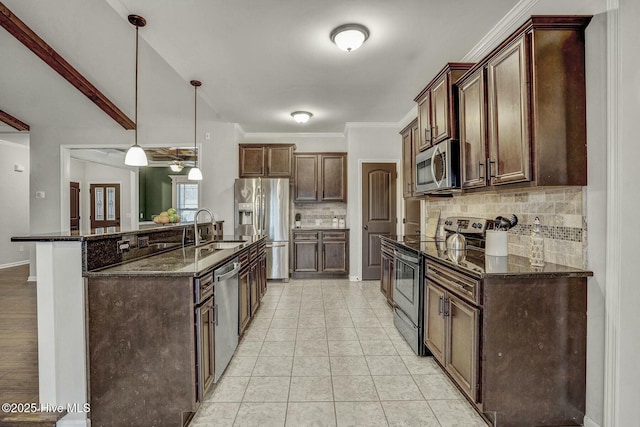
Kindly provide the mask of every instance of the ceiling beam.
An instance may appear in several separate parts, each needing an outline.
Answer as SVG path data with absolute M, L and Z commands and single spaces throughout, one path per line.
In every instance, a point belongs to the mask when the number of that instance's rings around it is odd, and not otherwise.
M 22 121 L 7 113 L 1 110 L 0 111 L 0 121 L 20 131 L 30 131 L 30 126 Z
M 135 129 L 135 123 L 101 92 L 30 28 L 16 16 L 0 1 L 0 25 L 18 40 L 44 61 L 48 65 L 86 96 L 101 109 L 125 129 L 130 130 Z

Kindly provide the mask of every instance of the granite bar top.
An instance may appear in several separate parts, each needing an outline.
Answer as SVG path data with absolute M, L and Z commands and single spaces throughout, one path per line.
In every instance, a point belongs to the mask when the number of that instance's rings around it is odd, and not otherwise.
M 129 277 L 160 276 L 191 277 L 200 275 L 233 258 L 246 248 L 266 238 L 266 236 L 224 236 L 222 238 L 197 247 L 193 246 L 182 247 L 158 254 L 94 270 L 84 272 L 83 277 Z M 221 242 L 231 242 L 233 241 L 243 241 L 236 247 L 228 249 L 211 250 L 212 246 Z
M 351 229 L 347 228 L 343 228 L 325 227 L 318 226 L 316 227 L 307 227 L 293 228 L 290 230 L 295 231 L 348 231 Z
M 463 259 L 456 262 L 454 257 L 447 253 L 445 241 L 434 239 L 423 240 L 403 239 L 391 239 L 383 236 L 382 238 L 418 252 L 425 256 L 427 260 L 435 261 L 478 278 L 543 278 L 566 277 L 588 277 L 593 276 L 593 272 L 567 266 L 551 263 L 547 263 L 542 267 L 531 266 L 528 258 L 515 255 L 509 255 L 504 257 L 488 256 L 481 250 L 470 248 L 465 251 Z

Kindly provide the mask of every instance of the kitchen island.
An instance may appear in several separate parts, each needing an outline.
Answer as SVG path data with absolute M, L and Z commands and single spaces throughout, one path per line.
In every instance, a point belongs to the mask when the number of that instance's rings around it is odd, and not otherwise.
M 93 425 L 183 425 L 198 407 L 196 341 L 194 299 L 194 284 L 198 278 L 236 256 L 245 261 L 244 269 L 256 266 L 264 248 L 264 238 L 260 236 L 220 236 L 209 244 L 194 249 L 192 226 L 179 225 L 140 230 L 114 230 L 108 233 L 56 233 L 43 235 L 13 237 L 13 241 L 36 241 L 38 286 L 38 330 L 40 402 L 65 406 L 91 404 L 90 412 L 69 413 L 57 425 L 88 425 L 88 417 Z M 248 290 L 239 292 L 250 307 L 251 286 L 255 286 L 254 299 L 261 297 L 266 289 L 266 278 L 260 274 L 267 269 L 253 268 L 250 280 L 240 281 Z M 199 229 L 206 238 L 212 239 L 212 224 L 202 224 Z M 220 243 L 232 240 L 231 247 L 220 248 Z

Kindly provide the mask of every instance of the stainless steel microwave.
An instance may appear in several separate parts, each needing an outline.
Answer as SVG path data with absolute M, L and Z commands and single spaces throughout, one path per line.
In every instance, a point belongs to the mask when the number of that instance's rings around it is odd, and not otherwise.
M 459 144 L 457 140 L 448 139 L 416 155 L 416 191 L 419 193 L 428 193 L 437 192 L 459 188 L 459 165 L 460 161 Z

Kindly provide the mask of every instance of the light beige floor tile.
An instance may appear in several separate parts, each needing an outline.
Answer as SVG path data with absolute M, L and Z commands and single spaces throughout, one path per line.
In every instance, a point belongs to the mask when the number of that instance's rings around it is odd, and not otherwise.
M 364 376 L 336 376 L 332 377 L 334 397 L 335 401 L 378 401 L 379 399 L 373 380 L 371 376 L 366 375 Z
M 234 425 L 234 427 L 281 427 L 285 425 L 287 403 L 242 403 L 238 411 Z
M 294 377 L 291 378 L 291 382 L 289 396 L 289 402 L 312 401 L 320 402 L 321 401 L 326 401 L 333 402 L 332 378 L 327 376 L 323 377 Z
M 404 338 L 394 325 L 388 325 L 383 327 L 384 330 L 390 339 L 394 339 L 399 340 L 404 339 Z
M 231 361 L 226 370 L 224 375 L 228 377 L 231 376 L 250 376 L 252 372 L 256 362 L 258 356 L 250 356 L 242 357 L 234 356 Z
M 249 328 L 245 333 L 242 339 L 242 341 L 264 341 L 266 335 L 268 330 L 267 328 Z
M 299 308 L 281 309 L 279 308 L 275 310 L 273 317 L 274 319 L 279 318 L 287 318 L 291 319 L 292 318 L 297 320 L 299 316 Z
M 487 425 L 466 400 L 430 400 L 428 402 L 432 410 L 442 427 L 486 427 Z
M 376 318 L 375 314 L 372 310 L 367 308 L 368 309 L 349 309 L 350 314 L 352 318 L 358 317 L 371 318 Z
M 410 374 L 400 356 L 366 356 L 367 364 L 372 375 L 410 375 Z
M 373 380 L 375 384 L 380 400 L 421 400 L 423 397 L 413 379 L 409 374 L 404 376 L 373 376 Z
M 261 350 L 264 341 L 247 341 L 243 339 L 237 348 L 235 352 L 234 357 L 252 356 L 258 356 Z
M 270 328 L 265 335 L 265 341 L 294 341 L 296 338 L 297 329 L 286 329 L 288 328 L 282 329 Z
M 331 373 L 333 376 L 340 375 L 371 375 L 364 356 L 339 356 L 337 357 L 330 357 Z
M 243 402 L 287 402 L 288 398 L 290 381 L 290 377 L 251 377 L 244 395 Z
M 204 402 L 200 407 L 190 425 L 193 427 L 209 427 L 213 425 L 217 427 L 229 427 L 233 426 L 240 404 L 241 403 L 226 403 Z
M 337 422 L 337 427 L 369 427 L 388 426 L 388 424 L 380 402 L 335 402 Z
M 355 327 L 358 328 L 362 327 L 366 328 L 371 327 L 382 327 L 381 323 L 379 322 L 377 318 L 365 317 L 354 317 L 352 320 Z
M 382 401 L 382 405 L 390 427 L 441 427 L 427 402 L 423 401 Z
M 270 328 L 279 329 L 297 329 L 297 318 L 291 317 L 278 317 L 271 320 Z
M 325 402 L 292 402 L 288 404 L 286 422 L 286 426 L 297 427 L 331 427 L 336 426 L 335 412 L 333 403 Z
M 359 341 L 355 340 L 356 341 L 328 341 L 329 353 L 330 356 L 357 356 L 364 355 Z
M 296 340 L 327 340 L 326 328 L 322 327 L 323 328 L 306 328 L 297 330 L 297 335 Z
M 456 400 L 463 399 L 463 397 L 459 390 L 454 386 L 444 373 L 434 373 L 436 374 L 424 375 L 413 375 L 415 381 L 426 400 Z
M 414 351 L 412 349 L 403 338 L 398 340 L 391 339 L 392 343 L 396 349 L 397 353 L 401 355 L 415 355 Z
M 296 341 L 295 348 L 294 356 L 329 356 L 327 342 L 323 340 L 319 341 Z
M 339 316 L 333 317 L 330 315 L 326 315 L 325 320 L 326 327 L 329 329 L 334 328 L 354 328 L 353 322 L 351 317 L 347 314 L 346 316 Z
M 300 316 L 298 322 L 298 328 L 324 328 L 326 327 L 324 314 L 320 316 Z
M 343 327 L 333 328 L 327 327 L 327 339 L 331 341 L 341 340 L 346 341 L 351 341 L 358 340 L 358 336 L 356 332 L 355 328 Z
M 295 341 L 291 341 L 264 341 L 259 356 L 294 356 Z
M 257 317 L 252 320 L 251 325 L 252 327 L 261 328 L 269 328 L 269 327 L 271 323 L 272 319 L 267 317 L 263 317 L 257 318 Z
M 382 327 L 369 327 L 363 328 L 355 327 L 359 340 L 372 340 L 387 339 L 388 337 L 385 331 Z
M 225 376 L 216 387 L 211 396 L 205 399 L 206 401 L 215 402 L 241 402 L 250 379 L 250 377 L 235 377 Z
M 401 355 L 402 359 L 407 367 L 407 368 L 412 375 L 420 375 L 435 374 L 443 372 L 442 371 L 432 357 L 421 357 L 414 354 L 410 355 Z
M 282 376 L 291 377 L 293 357 L 281 356 L 274 357 L 264 356 L 259 356 L 252 372 L 252 376 L 269 377 Z
M 325 356 L 295 356 L 294 358 L 292 376 L 330 376 L 331 373 L 329 361 L 329 357 Z
M 383 340 L 361 340 L 360 342 L 364 355 L 374 355 L 389 356 L 398 355 L 397 351 L 390 340 L 385 339 Z

